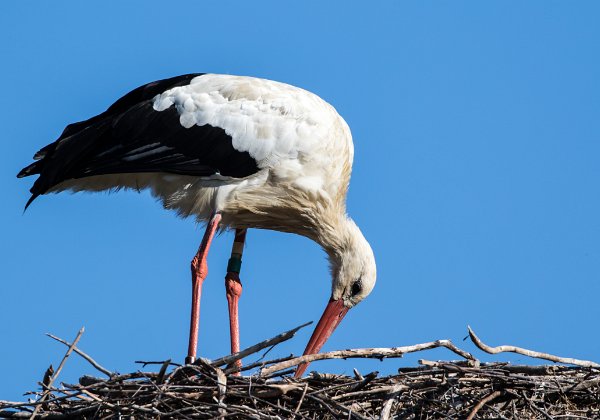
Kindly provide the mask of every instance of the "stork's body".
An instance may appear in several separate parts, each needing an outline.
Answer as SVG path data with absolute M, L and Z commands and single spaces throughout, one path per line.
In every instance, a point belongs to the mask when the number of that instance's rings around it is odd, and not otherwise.
M 40 174 L 31 190 L 32 197 L 28 204 L 40 194 L 65 190 L 97 191 L 124 188 L 140 189 L 147 188 L 169 209 L 207 223 L 207 231 L 192 268 L 201 285 L 206 275 L 205 257 L 214 233 L 218 227 L 237 229 L 239 240 L 248 228 L 268 229 L 301 234 L 319 243 L 328 254 L 332 270 L 332 298 L 305 352 L 317 352 L 348 309 L 368 295 L 375 283 L 375 263 L 371 249 L 358 228 L 346 214 L 345 200 L 352 166 L 353 148 L 350 130 L 335 109 L 314 94 L 285 84 L 256 78 L 206 74 L 180 76 L 144 85 L 124 96 L 105 112 L 86 121 L 68 126 L 58 140 L 39 151 L 34 158 L 38 160 L 23 170 L 18 176 Z M 197 314 L 192 314 L 191 336 L 197 333 Z M 235 300 L 235 316 L 237 321 L 237 300 Z M 239 241 L 237 250 L 241 258 Z

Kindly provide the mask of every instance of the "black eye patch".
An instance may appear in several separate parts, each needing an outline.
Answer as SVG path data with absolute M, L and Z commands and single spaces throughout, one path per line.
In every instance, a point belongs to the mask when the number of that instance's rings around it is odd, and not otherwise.
M 362 290 L 362 282 L 363 281 L 359 280 L 355 282 L 354 282 L 351 290 L 352 296 L 355 296 L 359 294 Z

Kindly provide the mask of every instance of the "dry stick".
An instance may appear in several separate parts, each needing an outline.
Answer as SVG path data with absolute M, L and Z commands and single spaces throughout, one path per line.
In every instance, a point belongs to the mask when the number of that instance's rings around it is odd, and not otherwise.
M 337 409 L 346 411 L 348 414 L 348 419 L 353 418 L 355 418 L 359 420 L 368 420 L 367 418 L 358 413 L 352 411 L 352 409 L 330 398 L 329 398 L 327 402 L 327 403 L 336 407 Z M 313 398 L 313 395 L 309 395 L 309 398 Z
M 296 332 L 302 328 L 312 324 L 312 321 L 302 325 L 259 343 L 249 347 L 239 352 L 213 360 L 210 364 L 214 366 L 228 365 L 247 356 L 255 353 L 263 349 L 288 340 L 294 336 Z
M 80 339 L 85 330 L 83 326 L 79 331 L 75 339 L 68 349 L 60 363 L 54 374 L 51 378 L 48 384 L 46 389 L 43 393 L 41 397 L 39 402 L 43 402 L 51 391 L 50 390 L 55 380 L 59 375 L 66 361 L 70 355 L 73 351 L 77 343 Z M 31 416 L 31 419 L 34 419 L 41 407 L 41 404 L 36 406 Z
M 256 367 L 260 367 L 271 364 L 277 363 L 282 361 L 289 360 L 295 357 L 293 354 L 288 356 L 276 359 L 265 361 L 258 361 L 241 367 L 241 368 L 234 365 L 233 367 L 225 369 L 224 372 L 227 374 L 250 370 Z
M 352 382 L 346 383 L 340 383 L 311 391 L 310 395 L 314 395 L 322 393 L 327 393 L 333 390 L 337 390 L 341 388 L 346 388 L 346 393 L 355 392 L 362 389 L 362 384 L 370 382 L 366 379 L 364 377 L 362 381 L 357 380 Z
M 449 340 L 439 340 L 410 346 L 386 348 L 374 348 L 352 349 L 328 352 L 324 353 L 301 356 L 262 369 L 260 376 L 267 376 L 275 372 L 295 366 L 304 363 L 310 363 L 317 360 L 334 359 L 359 358 L 396 358 L 401 357 L 405 354 L 420 351 L 436 348 L 444 347 L 461 356 L 470 361 L 472 365 L 479 366 L 479 361 L 469 353 L 462 350 L 457 347 Z
M 166 362 L 164 360 L 162 361 L 151 361 L 137 360 L 133 363 L 139 364 L 143 364 L 142 365 L 143 368 L 147 366 L 148 365 L 162 365 Z M 176 363 L 171 361 L 171 359 L 169 359 L 169 365 L 178 367 L 183 366 L 179 363 Z
M 163 381 L 166 373 L 166 371 L 169 366 L 171 362 L 171 359 L 167 359 L 169 360 L 164 361 L 159 372 L 158 376 L 155 381 L 158 384 L 162 384 Z
M 379 373 L 378 371 L 375 371 L 370 373 L 363 377 L 361 381 L 357 384 L 353 386 L 348 390 L 351 392 L 355 392 L 360 390 L 367 386 L 369 383 L 376 379 Z
M 62 401 L 71 397 L 69 395 L 65 395 L 59 397 L 53 398 L 49 400 L 23 403 L 6 401 L 0 401 L 2 408 L 24 408 L 29 409 L 26 407 L 34 407 L 46 403 L 52 403 Z M 4 418 L 1 415 L 0 418 Z
M 4 400 L 0 400 L 0 406 L 2 406 L 2 408 L 12 408 L 12 406 L 25 406 L 29 405 L 29 403 L 25 403 L 13 401 Z
M 248 391 L 248 396 L 254 400 L 259 401 L 269 406 L 286 412 L 287 413 L 292 415 L 291 419 L 292 417 L 298 416 L 302 418 L 307 418 L 298 413 L 292 412 L 292 411 L 286 408 L 279 405 L 279 402 L 277 405 L 270 402 L 265 399 L 259 397 L 252 393 L 252 383 L 250 379 Z M 254 404 L 256 405 L 255 401 Z
M 306 382 L 304 387 L 301 397 L 294 411 L 294 413 L 298 413 L 301 407 L 305 397 L 308 387 L 308 382 Z
M 84 352 L 76 347 L 74 347 L 73 350 L 74 351 L 87 361 L 95 368 L 106 375 L 110 377 L 114 376 L 116 373 L 112 372 L 98 364 L 94 359 Z M 64 340 L 49 333 L 46 333 L 47 336 L 69 347 L 72 345 L 65 340 Z
M 514 346 L 506 345 L 491 347 L 483 343 L 468 325 L 468 331 L 471 339 L 478 348 L 485 352 L 492 354 L 496 354 L 504 352 L 511 352 L 530 357 L 535 358 L 548 360 L 553 362 L 569 364 L 584 367 L 589 367 L 600 368 L 600 364 L 590 361 L 561 357 L 549 354 L 526 349 Z
M 25 419 L 29 419 L 31 415 L 27 412 L 16 412 L 0 410 L 0 418 L 10 418 Z
M 384 404 L 380 414 L 380 420 L 389 420 L 393 403 L 399 394 L 403 390 L 407 390 L 405 389 L 409 388 L 404 385 L 395 385 L 393 389 L 391 390 L 390 395 L 388 399 Z
M 501 395 L 503 393 L 500 391 L 495 391 L 490 394 L 477 403 L 477 404 L 467 417 L 466 420 L 473 420 L 478 411 L 486 404 Z

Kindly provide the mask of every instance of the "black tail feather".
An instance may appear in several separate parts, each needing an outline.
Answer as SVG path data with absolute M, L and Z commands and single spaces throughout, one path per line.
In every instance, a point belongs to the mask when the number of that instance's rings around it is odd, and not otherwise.
M 24 168 L 17 174 L 17 178 L 21 178 L 41 173 L 41 161 L 36 161 Z
M 32 195 L 28 200 L 24 208 L 23 213 L 25 213 L 25 212 L 31 204 L 40 194 L 34 193 L 32 193 Z

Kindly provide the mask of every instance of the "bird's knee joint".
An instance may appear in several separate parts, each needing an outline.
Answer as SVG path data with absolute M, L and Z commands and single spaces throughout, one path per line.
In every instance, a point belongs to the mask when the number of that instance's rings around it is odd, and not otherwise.
M 225 280 L 226 292 L 229 297 L 240 297 L 242 293 L 243 288 L 241 282 L 237 273 L 232 272 L 228 272 Z
M 208 273 L 208 267 L 205 260 L 199 261 L 196 257 L 192 260 L 191 265 L 191 269 L 194 276 L 199 279 L 204 280 L 206 277 Z

